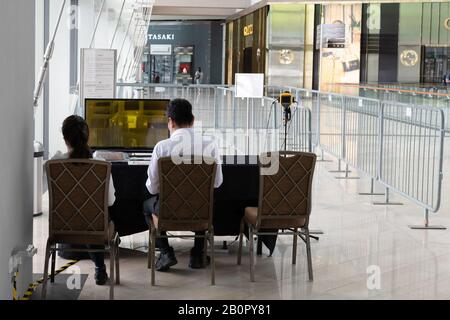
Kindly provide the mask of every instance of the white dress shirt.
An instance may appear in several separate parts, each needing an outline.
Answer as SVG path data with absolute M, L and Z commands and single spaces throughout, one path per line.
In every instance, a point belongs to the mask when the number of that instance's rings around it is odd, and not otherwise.
M 115 190 L 112 176 L 110 176 L 109 184 L 108 197 L 108 206 L 112 206 L 114 203 L 116 198 L 115 197 Z M 58 151 L 52 159 L 53 160 L 62 160 L 69 159 L 69 157 L 68 153 L 64 153 L 64 154 L 60 151 Z M 98 157 L 93 157 L 92 161 L 93 160 L 106 161 L 102 158 Z
M 214 188 L 219 188 L 223 181 L 220 155 L 218 146 L 216 142 L 213 138 L 204 136 L 200 133 L 194 132 L 194 128 L 181 128 L 172 133 L 171 137 L 168 139 L 160 141 L 154 148 L 150 164 L 148 168 L 148 179 L 146 185 L 149 192 L 153 195 L 159 194 L 159 183 L 158 160 L 163 157 L 167 157 L 171 156 L 178 157 L 179 155 L 186 156 L 197 156 L 210 157 L 214 158 L 217 164 L 216 174 L 214 184 Z

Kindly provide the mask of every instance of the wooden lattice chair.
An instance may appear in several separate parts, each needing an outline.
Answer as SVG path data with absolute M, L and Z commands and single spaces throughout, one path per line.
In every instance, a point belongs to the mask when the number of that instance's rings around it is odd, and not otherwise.
M 292 263 L 296 265 L 297 245 L 297 237 L 301 238 L 306 244 L 309 280 L 313 281 L 313 274 L 311 254 L 309 226 L 309 219 L 311 211 L 311 191 L 316 159 L 316 155 L 312 153 L 294 152 L 280 152 L 260 155 L 260 186 L 258 207 L 247 207 L 241 225 L 238 254 L 238 265 L 241 265 L 242 246 L 245 223 L 249 229 L 250 275 L 251 281 L 254 281 L 254 235 L 293 235 L 293 242 Z M 275 233 L 264 231 L 268 229 L 276 229 L 283 230 Z
M 110 299 L 114 299 L 114 282 L 120 284 L 119 267 L 119 236 L 115 230 L 113 222 L 109 220 L 108 211 L 108 194 L 111 169 L 111 165 L 105 161 L 89 160 L 72 160 L 51 160 L 45 163 L 49 192 L 49 235 L 45 254 L 44 279 L 42 290 L 42 298 L 45 299 L 48 279 L 48 267 L 50 256 L 52 257 L 51 273 L 50 277 L 52 283 L 54 282 L 55 270 L 56 251 L 61 249 L 56 245 L 65 244 L 77 246 L 84 245 L 104 246 L 104 249 L 96 249 L 64 248 L 64 250 L 83 252 L 110 252 Z M 115 277 L 114 266 L 116 273 Z
M 213 213 L 213 195 L 215 178 L 217 165 L 214 158 L 204 157 L 193 157 L 189 156 L 182 159 L 182 164 L 177 164 L 169 157 L 160 158 L 158 162 L 160 189 L 159 199 L 160 203 L 159 215 L 156 223 L 151 219 L 151 224 L 149 230 L 149 239 L 150 247 L 148 259 L 148 267 L 151 268 L 151 284 L 155 286 L 155 244 L 156 238 L 167 237 L 165 238 L 180 237 L 204 237 L 207 241 L 205 241 L 204 256 L 206 259 L 207 243 L 210 242 L 211 258 L 211 285 L 215 284 L 214 236 L 212 221 Z M 205 231 L 205 236 L 195 236 L 187 234 L 173 236 L 160 234 L 168 231 L 176 231 L 180 232 L 191 231 Z

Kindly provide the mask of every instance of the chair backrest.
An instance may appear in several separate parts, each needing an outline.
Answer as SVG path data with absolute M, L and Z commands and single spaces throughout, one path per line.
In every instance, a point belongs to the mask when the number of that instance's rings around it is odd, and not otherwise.
M 45 167 L 47 176 L 49 192 L 49 238 L 58 238 L 58 242 L 65 242 L 65 238 L 69 243 L 87 243 L 96 244 L 96 242 L 107 241 L 109 236 L 108 199 L 108 193 L 111 169 L 111 165 L 105 161 L 89 160 L 79 160 L 72 159 L 68 160 L 51 160 L 46 162 Z
M 160 210 L 158 220 L 159 229 L 168 231 L 171 226 L 183 224 L 194 224 L 207 225 L 209 229 L 212 225 L 213 201 L 214 184 L 216 173 L 217 164 L 214 158 L 204 157 L 189 156 L 183 158 L 182 162 L 178 164 L 173 161 L 171 157 L 166 157 L 160 158 L 158 164 L 159 168 L 160 192 L 159 196 L 160 206 Z
M 311 199 L 312 183 L 316 160 L 316 155 L 312 153 L 298 152 L 274 152 L 260 155 L 260 179 L 259 206 L 257 222 L 257 229 L 261 224 L 261 220 L 268 219 L 305 219 L 305 225 L 308 226 L 311 209 Z M 278 170 L 273 169 L 278 167 Z

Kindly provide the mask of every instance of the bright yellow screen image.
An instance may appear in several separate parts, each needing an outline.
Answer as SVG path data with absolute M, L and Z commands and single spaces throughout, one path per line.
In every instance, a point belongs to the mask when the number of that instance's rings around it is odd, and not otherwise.
M 126 148 L 130 149 L 153 148 L 159 140 L 167 139 L 169 134 L 168 132 L 166 111 L 169 100 L 138 100 L 116 99 L 107 100 L 103 99 L 96 100 L 92 99 L 87 99 L 85 103 L 85 115 L 90 131 L 89 145 L 93 148 Z

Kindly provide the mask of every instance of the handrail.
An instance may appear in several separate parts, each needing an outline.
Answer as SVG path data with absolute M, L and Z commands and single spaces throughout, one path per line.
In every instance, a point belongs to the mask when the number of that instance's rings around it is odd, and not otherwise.
M 390 88 L 375 86 L 366 85 L 362 85 L 343 83 L 338 83 L 334 85 L 338 85 L 350 87 L 356 87 L 362 89 L 369 89 L 383 91 L 399 92 L 411 94 L 416 94 L 431 96 L 445 97 L 449 99 L 450 99 L 450 94 L 431 92 L 422 91 L 418 91 L 396 88 Z

